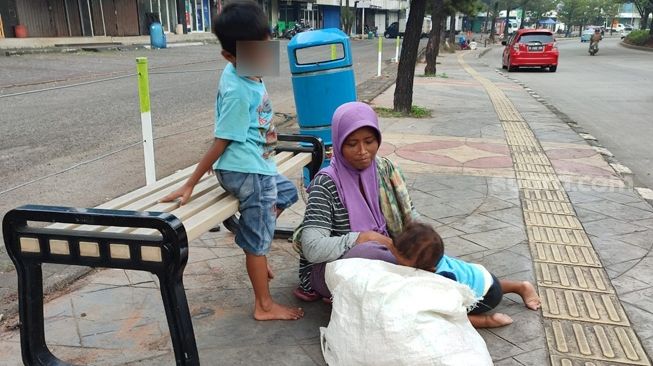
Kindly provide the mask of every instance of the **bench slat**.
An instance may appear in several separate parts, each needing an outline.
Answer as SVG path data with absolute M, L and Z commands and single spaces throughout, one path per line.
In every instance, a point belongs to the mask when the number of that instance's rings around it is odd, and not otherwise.
M 236 213 L 238 209 L 238 200 L 234 197 L 230 195 L 227 199 L 221 200 L 219 205 L 212 205 L 191 217 L 183 222 L 189 242 L 197 238 L 209 230 L 222 222 Z M 302 153 L 296 155 L 292 158 L 278 167 L 279 174 L 287 175 L 302 168 L 310 162 L 312 158 L 311 154 L 306 153 Z M 175 215 L 175 210 L 171 212 Z M 153 232 L 151 230 L 148 234 Z
M 191 207 L 191 202 L 171 212 L 173 214 L 182 220 L 186 229 L 189 242 L 190 241 L 200 236 L 205 232 L 219 224 L 237 212 L 238 208 L 238 202 L 232 195 L 227 195 L 216 198 L 213 192 L 208 197 L 197 201 Z M 310 162 L 312 157 L 308 154 L 303 153 L 297 155 L 280 165 L 278 168 L 279 173 L 286 175 L 301 168 Z M 144 235 L 153 235 L 157 234 L 156 230 L 148 229 L 137 229 L 132 233 Z M 219 191 L 224 192 L 220 186 Z
M 173 202 L 165 204 L 154 209 L 152 206 L 157 205 L 159 199 L 179 188 L 192 173 L 196 167 L 196 164 L 164 178 L 149 186 L 142 187 L 98 206 L 95 208 L 112 209 L 118 209 L 138 211 L 149 211 L 168 212 L 175 209 L 179 204 Z M 218 183 L 216 178 L 204 175 L 194 190 L 191 202 L 195 196 L 201 196 L 215 187 Z M 48 228 L 59 229 L 72 229 L 88 231 L 104 231 L 106 227 L 90 225 L 65 224 L 56 223 L 48 226 Z M 277 164 L 281 164 L 287 161 L 293 157 L 293 153 L 289 152 L 282 152 L 275 155 L 275 160 Z M 116 232 L 130 232 L 129 227 L 128 230 L 121 230 Z M 114 228 L 108 232 L 114 232 L 119 228 Z M 211 181 L 210 185 L 205 184 L 209 181 Z
M 197 164 L 191 166 L 176 172 L 169 176 L 165 177 L 151 185 L 142 187 L 95 207 L 95 208 L 106 209 L 124 209 L 124 207 L 150 194 L 159 192 L 187 178 L 194 170 Z M 78 227 L 80 225 L 70 224 L 62 224 L 58 223 L 47 226 L 48 228 L 59 229 L 70 229 Z
M 219 195 L 224 192 L 216 178 L 212 176 L 206 176 L 196 185 L 190 200 L 187 204 L 181 207 L 186 207 L 197 201 L 207 196 Z M 170 212 L 179 208 L 179 204 L 177 201 L 169 202 L 157 202 L 164 196 L 149 197 L 148 198 L 137 202 L 141 204 L 137 207 L 128 207 L 129 210 L 141 211 L 164 212 Z M 135 228 L 123 227 L 102 227 L 85 225 L 78 228 L 83 231 L 86 227 L 90 227 L 97 228 L 93 231 L 99 231 L 113 233 L 127 233 L 133 231 Z

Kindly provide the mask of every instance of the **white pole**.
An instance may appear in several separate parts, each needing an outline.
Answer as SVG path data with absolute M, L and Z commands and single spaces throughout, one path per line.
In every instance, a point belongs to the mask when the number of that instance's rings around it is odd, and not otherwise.
M 204 16 L 204 2 L 205 1 L 201 0 L 200 4 L 201 6 L 201 11 L 200 9 L 201 14 L 202 24 L 202 29 L 199 29 L 197 30 L 201 32 L 205 31 L 206 27 L 206 20 Z M 198 28 L 199 28 L 199 22 L 198 24 Z
M 363 5 L 362 10 L 362 14 L 361 31 L 361 38 L 364 38 L 365 36 L 364 32 L 365 18 L 365 8 Z M 363 4 L 362 1 L 361 4 Z
M 378 54 L 377 73 L 377 77 L 379 77 L 381 76 L 382 60 L 382 41 L 383 37 L 378 37 Z
M 172 24 L 170 17 L 169 4 L 169 0 L 165 0 L 166 8 L 166 20 L 168 24 L 168 32 L 172 32 L 171 24 Z
M 100 2 L 100 11 L 102 19 L 103 31 L 103 33 L 105 37 L 107 36 L 105 20 L 105 16 L 104 15 L 102 2 Z
M 399 55 L 400 39 L 399 35 L 397 35 L 396 40 L 395 57 L 394 62 L 397 63 L 398 63 L 399 59 Z
M 198 3 L 194 2 L 194 6 L 195 24 L 195 31 L 198 32 L 199 30 L 199 23 L 200 19 L 198 14 L 197 13 L 198 7 L 197 9 L 197 4 Z
M 91 11 L 90 0 L 87 0 L 87 5 L 89 18 L 89 22 L 91 27 L 91 36 L 94 37 L 95 35 L 94 27 L 93 23 L 93 19 Z

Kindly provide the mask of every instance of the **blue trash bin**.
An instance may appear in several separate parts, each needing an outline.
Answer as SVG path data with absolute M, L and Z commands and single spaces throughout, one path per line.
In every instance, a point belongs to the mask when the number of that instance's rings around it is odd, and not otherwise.
M 153 22 L 150 26 L 150 39 L 152 48 L 158 48 L 162 49 L 167 47 L 166 37 L 161 23 L 157 22 Z
M 300 128 L 300 133 L 321 137 L 327 148 L 327 158 L 332 144 L 331 135 L 331 121 L 334 111 L 342 104 L 356 100 L 356 90 L 350 42 L 349 37 L 339 29 L 331 28 L 321 30 L 302 32 L 294 36 L 287 46 L 298 124 Z M 325 159 L 324 165 L 329 165 L 329 159 Z M 305 185 L 309 183 L 306 177 Z

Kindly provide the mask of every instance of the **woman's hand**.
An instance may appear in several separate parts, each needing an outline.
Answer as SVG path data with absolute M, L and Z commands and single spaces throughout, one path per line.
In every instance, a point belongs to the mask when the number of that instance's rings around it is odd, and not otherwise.
M 367 231 L 365 232 L 361 232 L 356 240 L 356 244 L 359 244 L 367 242 L 374 241 L 386 246 L 392 245 L 392 239 L 388 237 L 373 231 Z

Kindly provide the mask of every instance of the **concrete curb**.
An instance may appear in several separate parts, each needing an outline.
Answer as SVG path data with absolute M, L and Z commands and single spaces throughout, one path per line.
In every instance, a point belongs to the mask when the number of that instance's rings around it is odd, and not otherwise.
M 122 43 L 101 43 L 99 44 L 79 44 L 67 46 L 67 45 L 52 47 L 19 48 L 7 49 L 0 49 L 0 55 L 9 56 L 16 56 L 36 54 L 61 53 L 92 52 L 121 51 L 144 49 L 150 49 L 150 44 Z M 187 46 L 191 46 L 212 44 L 216 44 L 217 41 L 204 40 L 202 41 L 176 42 L 168 43 L 168 48 L 175 48 Z
M 150 44 L 150 39 L 149 35 L 141 36 L 128 36 L 120 37 L 106 36 L 84 37 L 40 37 L 18 38 L 8 38 L 0 39 L 0 50 L 15 49 L 29 49 L 40 48 L 63 47 L 82 47 L 86 45 L 112 44 L 135 45 Z M 173 33 L 166 33 L 167 43 L 192 42 L 202 41 L 207 42 L 217 41 L 215 35 L 208 33 L 195 33 L 182 35 L 178 35 Z
M 648 47 L 632 45 L 627 43 L 622 40 L 620 43 L 621 46 L 626 48 L 638 50 L 642 51 L 653 52 L 653 47 Z
M 385 66 L 382 71 L 382 77 L 373 77 L 358 85 L 357 88 L 358 99 L 363 102 L 369 103 L 395 83 L 397 74 L 398 63 L 391 62 Z M 416 60 L 417 63 L 425 56 L 426 47 L 424 47 L 418 51 Z
M 500 45 L 491 45 L 490 47 L 486 47 L 486 49 L 485 49 L 479 53 L 478 58 L 484 57 L 484 56 L 494 48 L 500 47 L 504 47 Z

